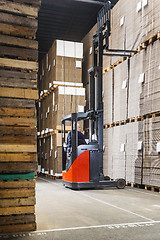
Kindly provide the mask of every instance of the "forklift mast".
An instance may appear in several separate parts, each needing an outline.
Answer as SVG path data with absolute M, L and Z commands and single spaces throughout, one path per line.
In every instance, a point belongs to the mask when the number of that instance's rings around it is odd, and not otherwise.
M 103 55 L 104 49 L 108 49 L 110 32 L 110 23 L 111 7 L 111 3 L 109 0 L 99 12 L 97 18 L 97 30 L 94 36 L 93 37 L 92 41 L 93 59 L 92 58 L 93 66 L 88 70 L 89 74 L 89 87 L 90 85 L 89 94 L 89 110 L 87 111 L 93 111 L 93 116 L 89 121 L 89 138 L 90 142 L 93 140 L 93 136 L 98 141 L 99 145 L 99 151 L 103 151 L 103 98 L 102 94 L 103 92 L 103 83 L 102 79 L 103 69 Z M 103 158 L 101 164 L 103 165 Z
M 96 136 L 99 146 L 99 150 L 103 152 L 103 95 L 102 97 L 103 91 L 103 56 L 117 56 L 130 57 L 130 53 L 138 53 L 134 50 L 118 49 L 109 49 L 109 39 L 111 32 L 111 9 L 112 5 L 109 0 L 101 9 L 98 13 L 97 18 L 97 31 L 93 37 L 92 42 L 93 60 L 92 58 L 93 66 L 88 70 L 89 76 L 89 87 L 90 85 L 89 92 L 89 112 L 93 111 L 92 117 L 89 121 L 89 137 L 90 143 Z M 102 166 L 103 164 L 103 158 L 102 160 Z

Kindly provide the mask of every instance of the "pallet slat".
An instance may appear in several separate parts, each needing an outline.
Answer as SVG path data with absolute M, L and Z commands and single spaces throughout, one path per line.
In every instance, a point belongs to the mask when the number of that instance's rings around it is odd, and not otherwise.
M 12 134 L 16 135 L 27 136 L 25 135 L 35 136 L 37 131 L 36 128 L 21 127 L 17 127 L 11 126 L 13 127 L 7 126 L 0 126 L 0 135 L 12 135 Z
M 36 32 L 36 30 L 38 26 L 38 21 L 37 19 L 33 19 L 24 17 L 11 14 L 1 12 L 0 17 L 0 22 L 7 23 L 9 23 L 13 25 L 17 25 L 33 28 L 34 28 Z
M 16 87 L 21 88 L 28 88 L 37 89 L 37 82 L 33 80 L 17 79 L 11 78 L 9 79 L 5 78 L 1 78 L 0 76 L 0 86 L 3 87 L 13 87 L 18 88 Z
M 29 37 L 34 37 L 35 33 L 36 33 L 36 29 L 31 29 L 33 28 L 18 26 L 9 24 L 1 23 L 0 24 L 0 32 L 4 33 L 5 34 L 17 36 L 21 36 L 24 37 L 22 36 Z
M 33 144 L 33 145 L 37 143 L 37 136 L 21 136 L 17 135 L 19 136 L 15 135 L 1 135 L 0 138 L 0 144 L 7 144 L 5 143 L 10 144 Z
M 36 223 L 30 223 L 26 224 L 20 224 L 12 225 L 0 226 L 0 232 L 2 233 L 6 233 L 21 232 L 28 231 L 32 231 L 36 230 Z
M 0 42 L 1 44 L 5 44 L 13 46 L 17 46 L 31 49 L 35 49 L 38 50 L 38 42 L 34 40 L 27 39 L 15 37 L 6 35 L 0 35 Z
M 34 99 L 34 100 L 38 99 L 38 90 L 32 89 L 26 89 L 16 88 L 0 87 L 0 97 L 16 98 Z
M 0 125 L 7 126 L 25 126 L 32 127 L 32 128 L 36 126 L 36 118 L 20 118 L 16 117 L 18 118 L 11 117 L 13 118 L 7 117 L 1 117 L 0 120 Z
M 0 107 L 0 116 L 5 116 L 20 117 L 27 117 L 34 118 L 36 113 L 35 112 L 35 108 L 28 109 L 26 108 L 14 108 Z
M 13 2 L 20 3 L 27 4 L 35 6 L 40 6 L 41 4 L 41 0 L 13 0 Z
M 27 6 L 23 4 L 11 2 L 6 0 L 1 0 L 0 3 L 0 10 L 2 10 L 13 13 L 21 14 L 29 16 L 38 17 L 38 8 L 30 6 Z
M 34 190 L 35 186 L 35 180 L 20 180 L 16 181 L 10 180 L 12 181 L 0 181 L 0 189 L 7 189 L 12 188 L 10 189 L 19 188 L 33 188 Z
M 34 206 L 36 203 L 35 197 L 29 197 L 27 198 L 8 199 L 4 199 L 4 200 L 0 202 L 0 208 L 16 207 L 27 206 Z
M 35 210 L 34 206 L 24 206 L 22 207 L 10 207 L 0 208 L 0 213 L 1 217 L 3 215 L 5 215 L 20 214 L 33 213 L 35 212 Z
M 32 72 L 20 72 L 12 70 L 0 69 L 0 77 L 7 78 L 8 80 L 15 79 L 21 79 L 25 80 L 23 79 L 27 80 L 25 79 L 30 80 L 37 80 L 37 74 Z M 23 53 L 23 48 L 22 51 Z
M 0 216 L 0 226 L 1 226 L 0 228 L 1 230 L 3 225 L 7 225 L 6 228 L 9 225 L 23 224 L 30 223 L 34 223 L 35 221 L 35 215 L 33 214 L 19 214 L 21 215 L 16 215 L 12 216 L 14 215 L 8 216 Z
M 22 158 L 22 162 L 0 162 L 0 173 L 4 174 L 5 173 L 14 173 L 18 172 L 21 173 L 21 172 L 23 173 L 32 171 L 36 171 L 37 169 L 37 162 L 23 162 L 23 160 Z
M 37 145 L 17 145 L 11 144 L 13 145 L 4 144 L 0 144 L 0 152 L 7 152 L 5 153 L 9 152 L 7 153 L 14 152 L 29 152 L 27 153 L 32 152 L 37 152 Z
M 0 56 L 7 56 L 18 57 L 24 59 L 29 59 L 37 61 L 38 59 L 38 54 L 37 50 L 33 49 L 15 48 L 17 47 L 0 46 Z M 12 76 L 13 78 L 13 75 Z
M 26 162 L 37 162 L 37 154 L 35 153 L 0 153 L 0 162 L 23 162 L 21 161 Z
M 14 68 L 21 69 L 25 69 L 34 71 L 38 71 L 38 63 L 36 62 L 29 61 L 19 60 L 4 58 L 0 58 L 0 66 L 3 67 Z
M 0 198 L 2 199 L 9 198 L 13 198 L 13 195 L 15 199 L 16 198 L 21 197 L 19 198 L 28 197 L 35 197 L 35 189 L 27 189 L 23 188 L 25 189 L 15 189 L 13 190 L 9 189 L 1 190 L 0 188 Z

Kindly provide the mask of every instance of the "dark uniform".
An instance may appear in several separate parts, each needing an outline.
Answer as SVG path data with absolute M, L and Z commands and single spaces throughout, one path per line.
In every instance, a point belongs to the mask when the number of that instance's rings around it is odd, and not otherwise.
M 66 140 L 67 149 L 66 164 L 66 170 L 68 170 L 71 165 L 71 132 L 69 132 L 67 136 L 67 142 Z M 81 132 L 77 131 L 78 133 L 78 145 L 85 144 L 86 144 L 86 142 L 84 136 Z
M 78 145 L 85 144 L 86 144 L 84 136 L 81 132 L 78 131 Z M 67 136 L 67 142 L 66 143 L 68 148 L 72 147 L 71 146 L 71 132 L 69 132 Z

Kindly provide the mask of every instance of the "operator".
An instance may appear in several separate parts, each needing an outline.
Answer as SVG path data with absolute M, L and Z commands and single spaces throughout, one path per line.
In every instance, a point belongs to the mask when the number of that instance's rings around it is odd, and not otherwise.
M 81 128 L 78 122 L 77 124 L 78 138 L 78 145 L 85 144 L 86 144 L 85 138 L 83 134 L 81 132 Z M 67 136 L 67 140 L 66 143 L 68 148 L 71 148 L 71 132 L 69 132 Z
M 67 136 L 66 146 L 67 146 L 66 161 L 66 169 L 68 169 L 70 167 L 71 163 L 71 132 L 69 132 Z M 81 130 L 80 126 L 77 122 L 78 141 L 78 145 L 86 144 L 86 143 L 84 135 L 80 132 Z M 75 123 L 73 127 L 74 127 L 75 130 Z M 73 131 L 75 131 L 74 129 Z

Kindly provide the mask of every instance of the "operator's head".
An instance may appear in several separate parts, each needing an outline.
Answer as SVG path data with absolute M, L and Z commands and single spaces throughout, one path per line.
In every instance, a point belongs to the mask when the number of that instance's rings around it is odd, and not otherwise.
M 79 123 L 77 123 L 77 131 L 81 131 L 81 128 Z
M 81 131 L 81 128 L 79 123 L 77 123 L 77 131 Z M 75 129 L 75 122 L 73 125 L 73 129 Z

